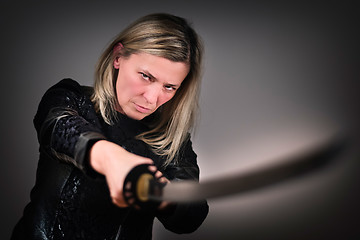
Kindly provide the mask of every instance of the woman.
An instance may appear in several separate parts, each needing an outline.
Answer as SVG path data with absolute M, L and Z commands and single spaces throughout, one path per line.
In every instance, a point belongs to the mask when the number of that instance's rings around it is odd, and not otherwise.
M 124 180 L 130 170 L 141 164 L 155 164 L 151 169 L 162 182 L 176 181 L 185 179 L 198 180 L 199 172 L 195 154 L 192 149 L 189 133 L 193 126 L 195 118 L 199 92 L 202 49 L 198 36 L 183 18 L 167 14 L 153 14 L 141 18 L 122 31 L 104 52 L 99 61 L 96 71 L 94 88 L 81 86 L 74 80 L 64 79 L 49 89 L 42 98 L 34 120 L 40 145 L 40 156 L 37 173 L 36 183 L 31 193 L 31 201 L 26 207 L 22 218 L 14 229 L 11 239 L 151 239 L 153 221 L 156 216 L 168 230 L 178 233 L 187 233 L 195 231 L 207 217 L 208 207 L 206 201 L 190 204 L 180 204 L 164 202 L 150 211 L 131 206 L 123 199 L 123 188 Z

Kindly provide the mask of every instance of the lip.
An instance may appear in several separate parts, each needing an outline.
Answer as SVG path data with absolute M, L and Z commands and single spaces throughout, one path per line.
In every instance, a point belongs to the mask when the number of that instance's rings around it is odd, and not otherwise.
M 135 103 L 134 104 L 137 111 L 142 113 L 147 114 L 151 113 L 152 111 L 151 109 L 144 107 Z

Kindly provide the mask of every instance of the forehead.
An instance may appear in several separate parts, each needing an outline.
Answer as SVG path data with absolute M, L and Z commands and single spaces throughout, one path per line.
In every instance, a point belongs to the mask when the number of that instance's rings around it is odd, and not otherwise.
M 184 62 L 175 62 L 165 58 L 146 53 L 137 53 L 129 56 L 126 60 L 128 65 L 134 69 L 132 70 L 144 72 L 144 71 L 150 74 L 158 80 L 166 82 L 178 82 L 183 80 L 187 75 L 189 71 L 189 65 Z

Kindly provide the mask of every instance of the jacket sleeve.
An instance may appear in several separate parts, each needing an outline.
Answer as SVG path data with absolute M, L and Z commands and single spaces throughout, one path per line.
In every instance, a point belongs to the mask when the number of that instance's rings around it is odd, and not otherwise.
M 101 139 L 105 139 L 100 129 L 95 125 L 96 115 L 91 103 L 89 99 L 84 94 L 81 86 L 73 80 L 69 79 L 64 79 L 49 89 L 44 95 L 41 100 L 33 122 L 36 130 L 41 151 L 45 151 L 52 156 L 63 161 L 69 162 L 88 174 L 95 176 L 96 172 L 91 167 L 88 160 L 88 154 L 89 150 L 94 143 Z M 93 119 L 89 121 L 85 119 Z
M 193 232 L 198 229 L 205 219 L 209 211 L 209 207 L 205 199 L 199 202 L 186 204 L 185 203 L 177 204 L 175 205 L 175 209 L 169 214 L 158 214 L 157 217 L 164 227 L 169 230 L 176 233 L 189 233 Z M 182 154 L 178 164 L 172 164 L 168 166 L 163 175 L 171 181 L 192 180 L 199 181 L 199 168 L 196 161 L 197 156 L 193 150 L 192 146 L 190 138 L 183 147 Z

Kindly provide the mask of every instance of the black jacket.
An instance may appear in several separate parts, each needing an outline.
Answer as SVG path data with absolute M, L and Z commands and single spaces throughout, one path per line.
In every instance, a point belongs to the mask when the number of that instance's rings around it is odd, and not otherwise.
M 168 230 L 178 233 L 189 233 L 194 231 L 199 227 L 206 217 L 208 212 L 208 206 L 206 201 L 194 204 L 178 204 L 172 213 L 163 214 L 140 211 L 130 208 L 119 208 L 112 204 L 104 176 L 97 173 L 90 167 L 87 155 L 92 144 L 101 139 L 106 139 L 120 145 L 129 151 L 142 156 L 151 158 L 159 169 L 171 181 L 186 179 L 199 180 L 199 170 L 196 160 L 196 154 L 193 152 L 190 139 L 180 148 L 181 159 L 178 164 L 171 163 L 166 169 L 161 167 L 164 159 L 154 154 L 145 143 L 134 138 L 138 134 L 149 129 L 142 121 L 133 120 L 119 113 L 117 122 L 113 125 L 109 125 L 104 122 L 100 114 L 96 113 L 90 98 L 93 88 L 81 86 L 72 79 L 64 79 L 49 89 L 42 98 L 34 120 L 34 124 L 38 135 L 40 156 L 38 166 L 35 185 L 31 192 L 31 201 L 25 208 L 23 216 L 15 227 L 13 232 L 12 239 L 97 239 L 151 239 L 153 221 L 156 216 Z

